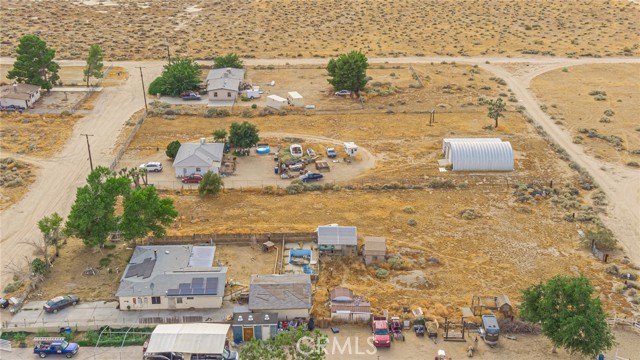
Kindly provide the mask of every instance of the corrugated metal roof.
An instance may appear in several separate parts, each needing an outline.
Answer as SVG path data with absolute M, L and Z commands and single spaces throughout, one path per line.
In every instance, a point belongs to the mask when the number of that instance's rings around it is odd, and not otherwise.
M 204 354 L 222 354 L 224 349 L 225 343 L 230 326 L 229 324 L 195 323 L 190 324 L 162 324 L 157 326 L 154 330 L 148 343 L 147 352 L 152 353 L 174 352 Z
M 352 303 L 336 303 L 332 302 L 330 306 L 331 312 L 346 311 L 357 313 L 371 313 L 371 306 L 368 302 Z
M 513 150 L 509 142 L 450 142 L 449 160 L 453 167 L 453 171 L 513 171 L 514 167 L 514 157 Z
M 330 291 L 330 301 L 345 302 L 349 302 L 353 301 L 353 293 L 350 289 L 342 287 L 337 287 Z
M 447 149 L 450 143 L 455 142 L 501 142 L 503 141 L 499 138 L 444 138 L 443 141 L 442 147 L 442 151 L 445 155 L 445 158 L 447 153 Z
M 354 226 L 318 226 L 318 245 L 346 245 L 357 246 L 357 228 Z

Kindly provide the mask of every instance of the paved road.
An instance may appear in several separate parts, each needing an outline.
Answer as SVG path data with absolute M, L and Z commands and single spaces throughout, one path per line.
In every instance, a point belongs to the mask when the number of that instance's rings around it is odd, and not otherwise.
M 12 273 L 5 268 L 10 263 L 21 262 L 25 265 L 24 257 L 31 257 L 32 248 L 24 242 L 41 239 L 35 223 L 44 216 L 57 212 L 64 216 L 68 214 L 75 195 L 75 189 L 83 183 L 89 169 L 86 153 L 86 144 L 80 134 L 85 133 L 95 134 L 90 140 L 95 164 L 108 166 L 112 159 L 111 151 L 120 129 L 133 113 L 143 107 L 140 78 L 132 75 L 123 85 L 106 88 L 94 104 L 94 109 L 75 126 L 73 135 L 68 144 L 39 170 L 38 176 L 29 193 L 18 203 L 0 214 L 0 271 L 0 289 L 11 280 Z M 495 64 L 528 63 L 547 70 L 555 68 L 584 64 L 609 63 L 640 63 L 639 58 L 583 58 L 579 59 L 536 57 L 398 57 L 394 58 L 370 58 L 369 63 L 427 63 L 444 61 L 478 65 L 494 72 L 505 80 L 537 123 L 541 124 L 554 140 L 565 148 L 576 163 L 590 171 L 611 201 L 611 216 L 605 217 L 605 222 L 622 242 L 628 254 L 635 262 L 640 264 L 640 225 L 638 208 L 640 203 L 640 183 L 637 172 L 609 164 L 603 167 L 614 171 L 604 170 L 600 161 L 584 154 L 583 150 L 571 142 L 571 136 L 555 126 L 539 107 L 537 101 L 528 88 L 530 79 L 541 72 L 526 72 L 522 75 L 515 75 Z M 143 66 L 147 84 L 161 72 L 164 61 L 146 61 L 142 62 L 114 62 L 113 66 L 121 66 L 132 74 L 138 73 L 137 66 Z M 310 58 L 306 59 L 246 59 L 246 65 L 283 65 L 289 64 L 324 65 L 328 59 Z M 85 60 L 59 61 L 61 66 L 84 66 Z M 0 58 L 1 64 L 10 64 L 14 59 Z

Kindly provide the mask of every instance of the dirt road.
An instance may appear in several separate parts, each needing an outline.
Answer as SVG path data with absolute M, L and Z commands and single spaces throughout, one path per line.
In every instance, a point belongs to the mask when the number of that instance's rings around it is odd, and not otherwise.
M 25 243 L 42 240 L 35 222 L 54 211 L 67 216 L 75 196 L 75 189 L 83 184 L 85 177 L 90 172 L 85 139 L 80 134 L 94 134 L 90 139 L 94 165 L 108 166 L 112 160 L 111 151 L 120 129 L 133 113 L 143 107 L 142 90 L 137 66 L 143 66 L 147 86 L 161 71 L 164 63 L 159 61 L 143 62 L 114 62 L 113 65 L 125 68 L 131 75 L 123 85 L 106 88 L 94 104 L 94 109 L 76 124 L 72 138 L 62 151 L 49 160 L 43 162 L 36 181 L 25 198 L 0 214 L 0 281 L 1 289 L 10 281 L 12 273 L 5 268 L 11 262 L 25 266 L 25 257 L 33 253 L 33 247 Z M 581 147 L 572 143 L 570 135 L 553 124 L 549 118 L 540 108 L 528 85 L 533 77 L 551 69 L 582 64 L 607 63 L 640 63 L 639 58 L 593 58 L 577 59 L 537 57 L 533 58 L 445 57 L 398 57 L 394 58 L 370 58 L 369 63 L 408 63 L 455 62 L 482 66 L 505 80 L 534 120 L 545 128 L 554 141 L 564 147 L 575 162 L 589 171 L 611 200 L 610 214 L 603 219 L 622 242 L 628 254 L 636 263 L 640 263 L 640 172 L 604 163 L 586 155 Z M 327 59 L 311 58 L 307 59 L 246 59 L 246 65 L 326 64 Z M 496 64 L 525 63 L 534 64 L 531 70 L 515 75 Z M 85 66 L 84 60 L 58 62 L 63 66 Z M 0 63 L 12 63 L 14 59 L 0 58 Z

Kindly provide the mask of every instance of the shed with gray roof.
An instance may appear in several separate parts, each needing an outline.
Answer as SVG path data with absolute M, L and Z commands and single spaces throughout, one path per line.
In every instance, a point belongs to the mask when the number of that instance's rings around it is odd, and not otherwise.
M 215 246 L 169 245 L 171 246 L 137 246 L 125 270 L 116 294 L 119 299 L 121 310 L 193 309 L 221 308 L 226 281 L 227 267 L 214 267 L 213 262 L 215 251 Z
M 256 313 L 278 313 L 279 320 L 291 320 L 295 318 L 308 318 L 312 302 L 311 280 L 310 275 L 304 274 L 277 274 L 275 275 L 253 275 L 251 278 L 249 298 L 249 311 Z
M 323 254 L 333 255 L 354 256 L 357 254 L 357 228 L 354 226 L 320 226 L 317 228 L 318 236 L 318 243 L 319 251 Z

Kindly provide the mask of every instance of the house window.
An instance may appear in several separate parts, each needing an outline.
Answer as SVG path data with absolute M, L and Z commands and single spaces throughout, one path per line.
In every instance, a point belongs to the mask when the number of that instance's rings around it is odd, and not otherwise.
M 161 302 L 160 297 L 156 296 L 151 298 L 152 300 L 152 304 L 160 304 Z
M 180 304 L 184 303 L 183 302 L 183 301 L 182 297 L 178 297 L 177 299 L 177 303 Z
M 136 298 L 131 299 L 133 300 L 133 304 L 136 304 Z
M 201 172 L 201 168 L 196 168 L 196 172 L 200 173 Z
M 228 92 L 227 95 L 229 97 L 231 97 L 231 92 Z
M 191 297 L 187 297 L 187 300 L 192 300 L 195 298 Z
M 218 97 L 218 92 L 214 92 L 214 97 Z

